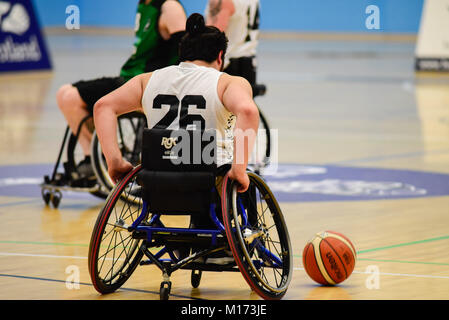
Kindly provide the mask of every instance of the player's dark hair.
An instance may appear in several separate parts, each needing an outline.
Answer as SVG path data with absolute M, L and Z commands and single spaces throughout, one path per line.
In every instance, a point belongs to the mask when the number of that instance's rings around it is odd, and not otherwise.
M 209 63 L 215 61 L 218 57 L 220 51 L 223 51 L 223 60 L 227 49 L 228 40 L 224 32 L 221 32 L 218 28 L 211 26 L 206 26 L 203 16 L 197 13 L 193 13 L 187 20 L 186 25 L 186 33 L 180 42 L 179 51 L 179 57 L 180 61 L 188 61 L 201 60 Z

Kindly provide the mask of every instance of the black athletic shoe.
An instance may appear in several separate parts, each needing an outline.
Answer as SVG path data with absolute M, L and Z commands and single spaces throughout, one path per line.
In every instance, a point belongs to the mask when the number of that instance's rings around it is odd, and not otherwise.
M 77 167 L 77 171 L 80 175 L 82 177 L 88 178 L 95 177 L 95 173 L 92 166 L 90 156 L 86 156 L 85 159 L 80 162 Z

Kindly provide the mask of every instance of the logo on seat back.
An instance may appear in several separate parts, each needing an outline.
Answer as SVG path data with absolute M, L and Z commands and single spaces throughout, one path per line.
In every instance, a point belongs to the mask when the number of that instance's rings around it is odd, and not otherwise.
M 177 137 L 163 137 L 161 143 L 166 149 L 170 149 L 174 146 L 176 145 L 177 141 Z

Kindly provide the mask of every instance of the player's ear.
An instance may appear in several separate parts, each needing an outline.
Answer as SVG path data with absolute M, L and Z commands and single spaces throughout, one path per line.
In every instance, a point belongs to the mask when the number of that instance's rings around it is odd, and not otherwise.
M 224 67 L 224 61 L 223 50 L 220 50 L 220 51 L 217 58 L 217 62 L 220 70 L 223 71 Z

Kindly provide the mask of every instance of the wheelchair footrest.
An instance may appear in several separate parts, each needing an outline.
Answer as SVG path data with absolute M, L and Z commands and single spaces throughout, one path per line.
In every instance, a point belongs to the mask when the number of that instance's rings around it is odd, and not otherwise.
M 184 246 L 187 244 L 190 246 L 209 247 L 211 244 L 216 245 L 222 245 L 227 243 L 224 235 L 218 231 L 197 229 L 175 228 L 163 228 L 147 226 L 139 226 L 133 233 L 132 237 L 136 239 L 145 239 L 145 234 L 148 242 L 152 246 L 164 245 L 171 246 Z
M 179 269 L 192 270 L 210 271 L 213 272 L 237 272 L 239 271 L 238 267 L 234 264 L 221 265 L 215 264 L 200 263 L 196 262 L 191 262 L 179 268 Z M 150 260 L 144 260 L 140 262 L 141 267 L 142 266 L 147 265 L 153 265 L 154 263 Z
M 195 270 L 207 271 L 218 272 L 225 272 L 223 271 L 229 272 L 227 271 L 233 272 L 237 272 L 239 271 L 238 267 L 234 264 L 222 265 L 214 264 L 202 263 L 192 262 L 180 268 L 180 269 Z

